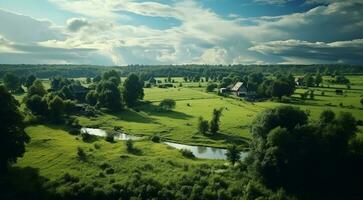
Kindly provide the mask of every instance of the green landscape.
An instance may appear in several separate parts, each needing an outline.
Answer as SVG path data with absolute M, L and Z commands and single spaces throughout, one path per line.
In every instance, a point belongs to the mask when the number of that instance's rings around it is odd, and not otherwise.
M 3 105 L 8 105 L 7 99 L 15 99 L 14 105 L 3 107 L 2 121 L 9 116 L 7 107 L 14 107 L 23 119 L 23 136 L 18 135 L 18 140 L 25 142 L 24 149 L 13 155 L 5 164 L 7 173 L 3 178 L 7 183 L 3 188 L 9 187 L 2 194 L 5 199 L 101 199 L 148 199 L 152 198 L 165 199 L 273 199 L 300 199 L 341 198 L 331 191 L 332 185 L 321 188 L 322 194 L 317 194 L 312 186 L 299 190 L 299 185 L 312 181 L 299 177 L 305 168 L 286 169 L 285 178 L 278 178 L 263 170 L 279 170 L 270 168 L 264 169 L 256 163 L 273 161 L 258 161 L 257 155 L 261 154 L 259 132 L 275 123 L 266 134 L 272 135 L 279 130 L 283 133 L 290 124 L 302 124 L 292 128 L 309 138 L 309 134 L 317 135 L 309 139 L 309 147 L 300 138 L 294 147 L 293 137 L 284 145 L 280 138 L 281 151 L 291 151 L 290 156 L 302 158 L 290 162 L 303 162 L 306 168 L 311 164 L 317 167 L 308 177 L 315 173 L 321 173 L 319 168 L 331 163 L 340 168 L 349 167 L 350 158 L 339 157 L 330 161 L 328 157 L 341 148 L 354 156 L 354 168 L 359 169 L 363 142 L 363 75 L 351 73 L 345 76 L 346 68 L 332 71 L 329 66 L 323 67 L 315 66 L 316 72 L 303 73 L 291 71 L 286 75 L 279 73 L 232 73 L 218 76 L 205 72 L 201 74 L 186 76 L 161 75 L 158 71 L 127 74 L 127 68 L 113 68 L 93 77 L 62 78 L 55 73 L 47 78 L 30 74 L 23 78 L 13 75 L 18 73 L 3 71 L 1 99 Z M 348 178 L 353 184 L 340 185 L 339 195 L 355 198 L 361 194 L 350 174 L 335 178 L 343 181 Z M 318 166 L 315 162 L 316 158 L 306 159 L 311 153 L 319 155 L 320 150 L 327 161 Z M 320 134 L 333 134 L 325 131 L 333 131 L 337 136 L 323 136 L 318 143 L 311 142 Z M 324 150 L 323 144 L 335 146 L 329 151 Z M 346 166 L 337 165 L 343 159 L 348 159 Z M 198 72 L 199 66 L 185 67 Z M 331 177 L 330 173 L 335 173 L 335 167 L 324 176 Z M 293 170 L 297 177 L 290 177 L 289 170 Z M 234 86 L 240 83 L 241 87 L 236 92 Z M 300 155 L 301 148 L 307 148 L 305 153 Z M 344 140 L 341 134 L 351 134 Z M 23 66 L 12 66 L 20 71 Z M 325 121 L 333 126 L 321 125 Z M 278 152 L 276 159 L 290 159 L 280 157 Z M 6 151 L 6 145 L 2 145 L 2 151 Z M 308 65 L 301 69 L 311 69 Z M 291 184 L 291 178 L 295 180 L 295 184 Z M 322 181 L 327 181 L 322 174 Z M 361 67 L 353 68 L 362 71 Z M 46 70 L 52 70 L 50 65 Z M 171 66 L 163 69 L 170 70 Z
M 0 1 L 0 200 L 363 200 L 363 0 L 12 0 Z

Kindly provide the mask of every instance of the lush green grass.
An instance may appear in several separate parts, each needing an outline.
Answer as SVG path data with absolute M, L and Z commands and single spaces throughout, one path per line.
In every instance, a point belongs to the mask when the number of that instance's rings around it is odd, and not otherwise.
M 152 102 L 137 108 L 138 112 L 131 110 L 127 110 L 117 114 L 103 114 L 95 118 L 91 118 L 79 117 L 80 121 L 83 126 L 95 126 L 107 129 L 111 129 L 115 126 L 120 126 L 128 133 L 140 135 L 160 135 L 166 139 L 184 143 L 214 146 L 225 146 L 231 142 L 236 142 L 241 144 L 244 139 L 250 137 L 249 131 L 251 123 L 256 115 L 265 109 L 274 107 L 280 105 L 291 105 L 300 107 L 301 109 L 309 111 L 315 120 L 324 109 L 331 109 L 337 112 L 351 112 L 358 119 L 363 120 L 362 110 L 362 105 L 360 105 L 360 99 L 363 94 L 362 83 L 358 81 L 363 78 L 360 75 L 359 78 L 351 77 L 353 87 L 343 95 L 335 95 L 335 88 L 347 88 L 344 85 L 330 86 L 330 88 L 310 88 L 315 90 L 315 99 L 300 100 L 300 94 L 308 89 L 297 89 L 290 103 L 284 103 L 268 101 L 252 103 L 236 98 L 226 98 L 218 96 L 213 93 L 205 93 L 204 87 L 189 88 L 179 87 L 166 89 L 154 88 L 149 88 L 145 89 L 145 100 Z M 220 134 L 213 136 L 207 135 L 207 136 L 197 133 L 197 122 L 200 115 L 206 119 L 210 120 L 213 108 L 224 108 L 221 120 L 221 129 Z M 176 100 L 176 107 L 173 111 L 167 112 L 163 112 L 159 111 L 157 106 L 160 100 L 170 98 Z M 321 95 L 321 91 L 325 92 L 324 96 Z M 341 102 L 343 106 L 339 106 Z
M 67 173 L 79 178 L 82 183 L 89 184 L 93 184 L 94 187 L 99 188 L 106 189 L 111 186 L 113 182 L 121 183 L 127 179 L 133 171 L 138 170 L 142 171 L 145 176 L 150 176 L 155 178 L 162 182 L 166 182 L 180 175 L 187 173 L 189 169 L 203 164 L 222 165 L 224 161 L 193 159 L 188 159 L 183 157 L 180 152 L 162 143 L 153 143 L 147 140 L 134 142 L 134 146 L 137 150 L 131 153 L 127 152 L 126 148 L 125 141 L 118 141 L 114 143 L 110 143 L 100 139 L 90 143 L 83 142 L 80 137 L 71 135 L 61 127 L 55 126 L 39 125 L 29 127 L 25 130 L 31 138 L 31 142 L 27 146 L 25 156 L 18 160 L 17 166 L 22 167 L 30 166 L 35 168 L 39 168 L 40 175 L 46 177 L 52 181 L 62 183 L 64 174 Z M 87 155 L 87 161 L 80 161 L 77 155 L 77 147 L 84 149 Z M 102 170 L 101 165 L 105 163 L 110 166 Z M 61 190 L 69 184 L 62 184 L 57 190 Z M 115 172 L 109 174 L 105 171 L 112 168 Z M 96 143 L 100 148 L 95 148 Z

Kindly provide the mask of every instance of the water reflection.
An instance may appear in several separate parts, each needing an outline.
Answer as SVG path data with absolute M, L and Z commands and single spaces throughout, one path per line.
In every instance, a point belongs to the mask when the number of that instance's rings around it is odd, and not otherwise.
M 169 142 L 165 142 L 165 144 L 166 144 L 177 149 L 185 149 L 189 150 L 193 153 L 196 158 L 213 159 L 225 159 L 227 158 L 226 155 L 227 150 L 226 149 L 210 147 L 200 146 L 187 145 Z M 241 160 L 243 159 L 247 156 L 247 152 L 241 152 L 240 154 Z

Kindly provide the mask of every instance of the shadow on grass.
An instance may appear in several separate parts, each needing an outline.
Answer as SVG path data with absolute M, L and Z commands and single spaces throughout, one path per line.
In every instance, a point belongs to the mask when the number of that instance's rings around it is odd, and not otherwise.
M 0 174 L 0 199 L 4 200 L 7 199 L 20 199 L 24 200 L 31 199 L 50 199 L 50 193 L 44 188 L 44 184 L 49 180 L 39 175 L 39 170 L 35 168 L 29 167 L 22 168 L 18 167 L 11 167 L 6 173 Z
M 137 148 L 132 148 L 134 149 L 128 150 L 128 153 L 130 153 L 134 155 L 141 156 L 143 154 L 142 150 L 141 150 Z
M 184 113 L 183 112 L 173 111 L 174 110 L 166 111 L 160 110 L 159 106 L 151 104 L 145 104 L 141 106 L 140 105 L 140 109 L 149 115 L 157 116 L 161 117 L 165 117 L 177 119 L 187 119 L 192 118 L 192 116 Z
M 219 133 L 211 134 L 206 134 L 205 136 L 210 139 L 217 140 L 224 140 L 228 142 L 229 143 L 233 143 L 239 145 L 247 145 L 249 140 L 250 140 L 249 138 L 241 136 L 235 136 L 222 133 L 218 132 Z
M 146 116 L 139 112 L 137 112 L 133 110 L 127 109 L 128 110 L 124 110 L 118 113 L 108 113 L 118 118 L 121 120 L 130 122 L 145 123 L 154 123 L 154 120 L 148 116 Z

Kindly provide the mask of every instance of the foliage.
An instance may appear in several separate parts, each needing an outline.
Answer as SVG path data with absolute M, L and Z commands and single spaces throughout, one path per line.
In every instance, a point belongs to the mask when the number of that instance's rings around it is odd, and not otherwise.
M 154 135 L 151 137 L 151 141 L 156 143 L 160 143 L 161 139 L 160 136 L 156 135 Z
M 162 110 L 169 111 L 174 109 L 176 105 L 176 102 L 172 99 L 163 99 L 159 104 L 160 109 Z
M 213 83 L 208 83 L 207 88 L 206 86 L 206 91 L 209 92 L 213 92 L 216 87 L 217 89 L 217 84 Z
M 227 156 L 227 160 L 231 162 L 232 166 L 233 165 L 240 160 L 240 153 L 236 145 L 230 145 L 229 147 L 228 145 L 226 156 Z
M 128 152 L 132 152 L 134 149 L 134 145 L 133 140 L 129 139 L 130 140 L 126 140 L 126 148 Z
M 356 154 L 351 150 L 350 143 L 355 138 L 357 129 L 354 117 L 348 113 L 341 113 L 337 117 L 330 111 L 323 112 L 318 123 L 308 123 L 308 117 L 306 113 L 296 108 L 284 106 L 266 110 L 256 120 L 253 124 L 252 131 L 253 137 L 248 162 L 250 173 L 261 179 L 268 187 L 276 189 L 282 187 L 287 191 L 295 194 L 304 198 L 335 198 L 343 197 L 347 198 L 351 195 L 357 195 L 359 190 L 357 187 L 359 181 L 357 174 L 361 174 L 360 167 L 363 166 L 363 158 L 361 154 Z
M 64 101 L 58 96 L 53 96 L 55 97 L 50 97 L 50 101 L 49 99 L 48 104 L 49 114 L 53 122 L 60 122 L 62 117 L 62 114 L 64 114 L 64 106 L 65 108 Z
M 28 88 L 28 92 L 27 96 L 30 97 L 34 95 L 39 95 L 40 97 L 44 97 L 47 92 L 46 91 L 41 81 L 39 80 L 35 80 L 32 85 Z
M 208 132 L 209 128 L 209 124 L 207 120 L 204 120 L 204 118 L 200 116 L 198 119 L 198 129 L 199 133 L 206 134 Z
M 125 81 L 123 85 L 122 95 L 126 104 L 128 107 L 132 107 L 136 105 L 137 101 L 143 99 L 144 95 L 143 85 L 142 81 L 140 81 L 138 76 L 135 74 L 130 74 Z
M 22 157 L 25 151 L 25 143 L 28 143 L 30 139 L 28 135 L 24 131 L 25 126 L 23 122 L 23 117 L 19 111 L 19 104 L 14 98 L 6 89 L 4 86 L 0 86 L 0 132 L 1 136 L 0 143 L 0 172 L 6 169 L 8 165 L 16 162 L 18 157 Z
M 97 86 L 96 91 L 98 99 L 98 101 L 97 105 L 103 107 L 107 108 L 111 110 L 115 110 L 117 111 L 121 109 L 122 107 L 122 100 L 120 92 L 115 82 L 108 80 L 101 80 Z M 94 92 L 92 98 L 96 95 Z
M 223 108 L 219 109 L 214 109 L 213 111 L 212 120 L 210 122 L 210 132 L 214 134 L 216 134 L 219 130 L 220 118 L 222 114 Z
M 91 90 L 87 93 L 86 97 L 86 101 L 89 105 L 93 106 L 97 104 L 98 98 L 98 96 L 95 90 Z
M 77 153 L 78 159 L 82 161 L 86 161 L 87 159 L 87 155 L 84 150 L 85 149 L 80 148 L 82 147 L 77 147 Z
M 44 99 L 40 96 L 36 94 L 29 97 L 27 97 L 25 101 L 25 103 L 28 109 L 30 109 L 33 114 L 38 115 L 45 116 L 48 112 L 48 106 L 46 100 Z
M 188 158 L 195 158 L 194 154 L 189 150 L 187 149 L 180 149 L 181 154 L 185 157 Z
M 37 78 L 33 75 L 29 75 L 26 79 L 24 86 L 28 88 L 33 85 L 33 84 L 36 79 Z
M 8 73 L 4 75 L 3 80 L 4 85 L 8 91 L 15 92 L 22 91 L 21 85 L 21 81 L 19 77 L 15 75 L 10 73 Z

